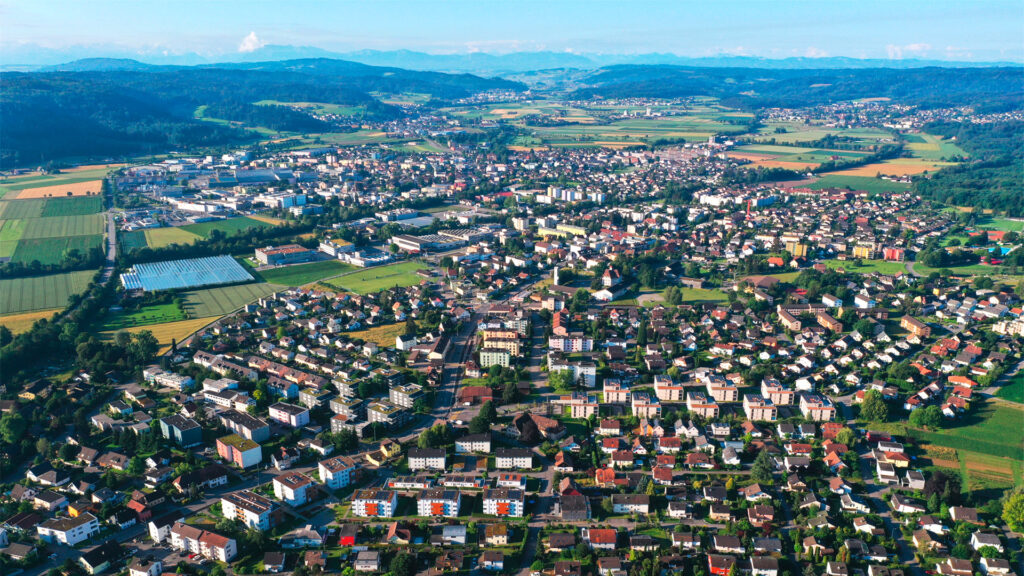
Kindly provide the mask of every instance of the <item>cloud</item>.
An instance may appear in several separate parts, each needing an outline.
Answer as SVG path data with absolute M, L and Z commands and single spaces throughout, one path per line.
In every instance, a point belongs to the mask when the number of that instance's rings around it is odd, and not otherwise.
M 805 53 L 805 57 L 810 58 L 823 58 L 828 56 L 828 52 L 824 50 L 814 47 L 808 47 Z
M 244 38 L 243 38 L 238 48 L 238 52 L 245 53 L 250 53 L 262 48 L 265 44 L 256 34 L 253 30 Z
M 911 53 L 915 55 L 924 55 L 931 50 L 932 46 L 926 43 L 915 43 L 901 46 L 891 44 L 886 47 L 888 58 L 896 60 L 904 58 L 904 53 Z

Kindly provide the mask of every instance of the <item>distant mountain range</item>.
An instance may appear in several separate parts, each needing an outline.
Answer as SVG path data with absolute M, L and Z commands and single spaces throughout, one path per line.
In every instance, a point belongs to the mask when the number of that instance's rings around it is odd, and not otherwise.
M 577 53 L 544 51 L 491 54 L 482 52 L 457 54 L 431 54 L 409 50 L 336 52 L 308 46 L 268 45 L 251 52 L 204 55 L 196 53 L 173 54 L 160 51 L 132 51 L 103 47 L 74 47 L 55 49 L 29 45 L 0 47 L 0 59 L 4 70 L 29 71 L 82 59 L 128 59 L 152 65 L 190 66 L 223 63 L 258 62 L 320 58 L 339 59 L 377 66 L 397 67 L 409 70 L 466 73 L 488 76 L 496 76 L 548 69 L 577 69 L 588 70 L 617 65 L 668 65 L 702 67 L 731 67 L 777 69 L 838 69 L 948 67 L 1022 66 L 1021 62 L 973 62 L 915 59 L 862 59 L 843 57 L 808 58 L 802 57 L 775 59 L 761 57 L 724 55 L 704 57 L 685 57 L 667 53 L 619 54 Z

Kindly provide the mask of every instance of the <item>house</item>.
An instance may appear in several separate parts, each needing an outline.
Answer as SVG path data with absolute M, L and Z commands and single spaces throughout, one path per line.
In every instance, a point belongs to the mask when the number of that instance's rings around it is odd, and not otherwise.
M 119 542 L 112 540 L 108 540 L 102 544 L 83 554 L 79 559 L 86 572 L 93 575 L 103 573 L 115 562 L 121 559 L 126 554 Z
M 336 490 L 346 487 L 351 484 L 359 465 L 353 458 L 345 456 L 336 456 L 319 462 L 318 467 L 320 478 L 327 487 Z
M 258 465 L 262 460 L 262 450 L 259 444 L 251 440 L 245 438 L 237 434 L 232 434 L 216 440 L 216 447 L 218 455 L 225 460 L 234 464 L 243 469 Z
M 562 494 L 559 500 L 560 513 L 562 520 L 569 521 L 585 521 L 590 519 L 591 515 L 591 509 L 588 497 L 578 494 Z
M 976 532 L 972 534 L 970 542 L 972 548 L 976 551 L 980 550 L 982 547 L 987 546 L 994 548 L 1000 553 L 1004 553 L 1004 548 L 998 535 L 987 533 Z
M 533 467 L 533 453 L 529 449 L 521 448 L 514 448 L 508 449 L 500 448 L 495 451 L 495 468 L 499 470 L 510 469 L 529 469 Z
M 749 569 L 751 576 L 778 576 L 779 571 L 777 558 L 770 556 L 754 556 L 749 559 Z
M 473 434 L 464 436 L 455 441 L 455 449 L 456 453 L 487 453 L 491 452 L 491 436 L 488 432 L 481 434 Z
M 176 414 L 160 419 L 160 429 L 163 437 L 174 442 L 183 448 L 187 448 L 198 445 L 202 443 L 202 428 L 195 420 Z
M 352 505 L 351 510 L 352 514 L 358 517 L 392 517 L 398 505 L 398 499 L 397 492 L 384 490 L 370 489 L 356 491 L 352 497 Z
M 499 488 L 487 489 L 486 487 L 483 491 L 483 513 L 497 516 L 522 517 L 524 513 L 525 501 L 524 492 L 518 489 L 508 488 Z
M 90 513 L 83 513 L 74 518 L 64 517 L 49 519 L 35 527 L 39 538 L 49 543 L 58 543 L 73 546 L 88 539 L 100 530 L 99 520 Z
M 729 576 L 730 569 L 736 564 L 736 558 L 730 555 L 708 554 L 707 556 L 709 571 L 715 576 Z
M 589 547 L 595 550 L 613 550 L 616 548 L 618 536 L 616 530 L 612 529 L 590 528 L 589 527 L 581 529 L 581 538 Z
M 453 518 L 458 516 L 461 503 L 461 493 L 457 490 L 452 490 L 441 487 L 437 487 L 421 491 L 417 497 L 417 515 L 427 517 L 436 516 Z
M 275 523 L 276 509 L 274 502 L 262 495 L 250 490 L 243 490 L 238 492 L 226 494 L 221 497 L 222 512 L 225 518 L 232 518 L 241 522 L 244 526 L 261 530 L 270 530 Z
M 263 562 L 264 570 L 271 573 L 278 573 L 284 571 L 286 560 L 286 554 L 282 552 L 273 551 L 264 553 Z
M 377 572 L 381 570 L 381 558 L 380 551 L 374 550 L 363 550 L 358 553 L 353 564 L 354 570 L 358 572 Z
M 973 573 L 973 567 L 971 561 L 957 558 L 950 557 L 943 562 L 938 563 L 935 567 L 935 573 L 944 576 L 971 576 Z
M 409 469 L 413 471 L 424 470 L 445 470 L 446 464 L 446 457 L 444 449 L 426 448 L 411 448 L 408 453 L 408 463 Z
M 617 514 L 648 514 L 650 511 L 650 497 L 644 494 L 613 494 L 611 497 L 613 512 Z
M 926 509 L 921 505 L 909 498 L 895 492 L 890 499 L 890 507 L 896 512 L 903 514 L 913 514 L 926 512 Z
M 283 402 L 279 402 L 269 407 L 269 418 L 275 421 L 294 428 L 300 428 L 308 424 L 310 420 L 309 410 L 307 408 Z
M 137 557 L 128 567 L 128 572 L 129 576 L 158 576 L 162 573 L 163 565 L 161 561 L 145 557 Z
M 296 473 L 285 473 L 274 478 L 272 482 L 274 493 L 276 498 L 283 501 L 292 506 L 301 506 L 307 502 L 309 498 L 310 487 L 314 484 L 313 480 L 304 474 Z
M 221 562 L 230 562 L 237 554 L 237 544 L 235 540 L 212 532 L 201 530 L 178 521 L 170 530 L 170 541 L 171 547 L 184 553 L 196 554 L 205 558 Z
M 509 532 L 507 524 L 489 524 L 485 527 L 484 534 L 484 540 L 486 545 L 493 546 L 503 546 L 508 544 L 509 540 Z

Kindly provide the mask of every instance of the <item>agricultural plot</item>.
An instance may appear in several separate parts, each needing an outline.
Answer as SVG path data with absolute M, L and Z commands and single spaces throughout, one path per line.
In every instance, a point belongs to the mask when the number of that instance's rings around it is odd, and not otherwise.
M 405 333 L 406 324 L 403 322 L 379 326 L 362 330 L 346 333 L 347 338 L 358 339 L 368 342 L 373 342 L 382 347 L 394 347 L 396 342 L 396 337 Z
M 1020 404 L 1024 404 L 1024 373 L 1019 373 L 997 391 L 996 397 L 1010 402 L 1014 402 Z
M 213 321 L 213 318 L 198 318 L 188 320 L 130 327 L 119 330 L 103 332 L 99 333 L 100 338 L 106 340 L 112 340 L 117 332 L 122 331 L 133 334 L 144 330 L 152 332 L 160 347 L 157 353 L 162 354 L 169 350 L 173 341 L 180 342 Z
M 37 320 L 51 318 L 62 309 L 59 308 L 41 310 L 16 314 L 4 315 L 0 316 L 0 326 L 6 327 L 15 335 L 28 331 Z
M 191 244 L 200 239 L 197 235 L 179 228 L 170 227 L 168 228 L 159 228 L 147 229 L 143 231 L 146 243 L 150 248 L 160 248 L 168 246 L 172 244 L 180 244 L 184 245 Z
M 0 222 L 0 257 L 11 257 L 13 254 L 24 230 L 25 220 L 6 220 Z
M 955 144 L 940 137 L 924 133 L 905 135 L 904 138 L 908 140 L 908 136 L 915 136 L 914 140 L 909 140 L 905 147 L 906 149 L 910 150 L 914 157 L 931 161 L 940 161 L 954 157 L 965 157 L 969 155 Z
M 836 136 L 854 139 L 856 144 L 865 146 L 894 141 L 893 135 L 884 130 L 865 128 L 846 128 L 830 127 L 791 121 L 783 121 L 773 122 L 769 121 L 764 123 L 752 137 L 758 141 L 774 141 L 781 144 L 796 144 L 817 141 L 828 136 Z
M 338 275 L 355 269 L 355 267 L 337 260 L 326 261 L 295 265 L 253 272 L 267 282 L 278 285 L 294 287 L 306 285 L 329 277 Z
M 626 146 L 642 144 L 664 139 L 703 140 L 714 134 L 737 134 L 745 131 L 745 125 L 733 124 L 697 116 L 680 116 L 657 118 L 633 118 L 620 120 L 601 125 L 577 125 L 550 127 L 530 127 L 531 133 L 545 144 L 555 146 Z
M 104 218 L 100 213 L 74 216 L 58 216 L 28 219 L 21 239 L 58 238 L 102 234 L 104 229 Z
M 828 174 L 807 187 L 816 190 L 832 188 L 855 190 L 861 190 L 873 194 L 896 192 L 905 192 L 910 185 L 876 178 Z
M 94 274 L 92 271 L 81 271 L 60 274 L 0 280 L 0 314 L 13 314 L 34 311 L 56 309 L 66 307 L 70 296 L 83 292 L 87 287 Z
M 102 180 L 108 173 L 110 169 L 104 166 L 87 166 L 57 174 L 34 174 L 11 178 L 0 181 L 0 193 L 6 199 L 18 199 L 90 195 L 99 194 L 101 190 Z
M 42 217 L 77 216 L 86 215 L 97 214 L 103 211 L 103 201 L 101 197 L 97 196 L 89 196 L 87 197 L 57 198 L 51 198 L 47 199 L 42 211 Z
M 908 430 L 911 435 L 928 443 L 958 450 L 975 452 L 1001 458 L 1012 459 L 1019 461 L 1024 450 L 1024 430 L 1020 425 L 1024 417 L 1024 407 L 990 401 L 979 402 L 967 416 L 953 427 L 936 431 Z
M 37 260 L 42 264 L 59 264 L 63 259 L 66 252 L 72 250 L 77 250 L 83 254 L 92 248 L 102 246 L 104 236 L 96 234 L 65 237 L 35 238 L 22 238 L 17 244 L 12 255 L 12 261 L 24 263 L 30 263 Z
M 417 262 L 403 262 L 395 264 L 365 269 L 351 274 L 347 274 L 327 281 L 328 285 L 359 294 L 367 294 L 394 287 L 405 287 L 418 285 L 423 279 L 416 272 L 430 267 Z
M 258 106 L 282 106 L 301 109 L 318 114 L 326 114 L 356 117 L 365 115 L 366 110 L 365 106 L 360 106 L 344 105 L 315 102 L 288 102 L 272 100 L 262 100 L 252 103 Z
M 805 147 L 759 144 L 738 147 L 736 152 L 730 153 L 732 157 L 751 161 L 755 166 L 785 168 L 795 170 L 812 170 L 822 163 L 833 160 L 851 160 L 863 157 L 868 153 L 848 150 L 836 150 Z
M 17 200 L 0 202 L 0 218 L 8 219 L 41 218 L 46 203 L 46 199 L 31 199 L 29 200 Z
M 931 161 L 913 158 L 896 158 L 877 163 L 873 163 L 834 172 L 831 174 L 852 176 L 875 177 L 879 175 L 892 176 L 909 176 L 938 171 L 945 167 L 957 165 L 955 163 Z
M 206 318 L 224 315 L 230 313 L 247 304 L 284 288 L 280 285 L 264 283 L 253 283 L 240 285 L 184 292 L 185 310 L 191 318 Z
M 219 230 L 229 236 L 238 232 L 251 228 L 268 228 L 274 226 L 266 222 L 246 217 L 223 219 L 222 220 L 192 224 L 180 227 L 180 230 L 205 238 L 209 237 L 214 230 Z

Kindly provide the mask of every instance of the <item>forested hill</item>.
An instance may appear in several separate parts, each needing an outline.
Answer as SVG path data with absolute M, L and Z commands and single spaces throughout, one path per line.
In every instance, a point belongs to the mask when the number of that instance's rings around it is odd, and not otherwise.
M 980 124 L 940 123 L 928 125 L 927 132 L 949 138 L 956 138 L 956 143 L 971 155 L 971 159 L 961 165 L 944 169 L 927 178 L 923 176 L 915 182 L 916 191 L 924 197 L 957 206 L 971 206 L 991 209 L 1017 217 L 1024 216 L 1024 121 Z
M 328 128 L 307 115 L 277 106 L 253 106 L 256 101 L 309 102 L 362 106 L 368 118 L 384 119 L 397 116 L 401 111 L 370 96 L 369 92 L 416 92 L 447 100 L 490 89 L 523 87 L 505 80 L 426 72 L 413 72 L 333 60 L 315 59 L 266 63 L 252 63 L 197 67 L 158 67 L 127 61 L 92 61 L 67 65 L 53 72 L 0 74 L 3 139 L 0 143 L 0 168 L 35 165 L 67 157 L 100 157 L 130 155 L 250 140 L 253 135 L 240 128 L 197 120 L 194 115 L 200 105 L 233 115 L 227 119 L 283 130 L 305 131 Z
M 669 66 L 614 66 L 595 71 L 580 81 L 587 86 L 576 90 L 575 96 L 581 98 L 659 97 L 668 98 L 704 95 L 720 97 L 725 104 L 749 108 L 760 107 L 799 107 L 865 98 L 885 97 L 900 102 L 930 107 L 939 107 L 969 104 L 981 107 L 983 112 L 990 109 L 1021 108 L 1024 104 L 1024 67 L 889 69 L 828 69 L 770 70 L 751 68 L 708 68 Z

